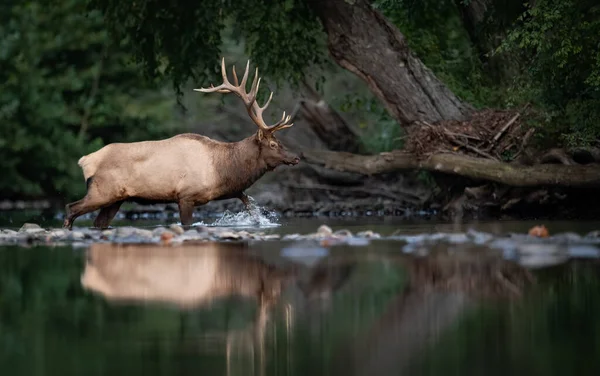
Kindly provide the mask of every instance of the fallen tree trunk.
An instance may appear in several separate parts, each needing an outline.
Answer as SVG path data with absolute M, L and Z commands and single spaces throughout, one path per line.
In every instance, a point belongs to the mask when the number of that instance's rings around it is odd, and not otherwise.
M 368 156 L 363 156 L 345 152 L 319 151 L 314 150 L 304 152 L 303 157 L 306 162 L 341 171 L 354 172 L 366 175 L 370 175 L 417 169 L 446 173 L 473 179 L 491 181 L 515 187 L 555 186 L 570 187 L 600 187 L 600 166 L 596 165 L 574 166 L 568 166 L 551 164 L 547 165 L 527 166 L 512 164 L 462 155 L 447 153 L 434 154 L 425 159 L 420 160 L 413 155 L 402 151 L 395 151 Z

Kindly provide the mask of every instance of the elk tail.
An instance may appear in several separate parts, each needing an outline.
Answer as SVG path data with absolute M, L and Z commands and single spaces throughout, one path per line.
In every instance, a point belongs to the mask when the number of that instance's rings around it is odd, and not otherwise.
M 97 165 L 97 158 L 94 158 L 94 153 L 81 157 L 80 160 L 79 158 L 78 165 L 82 168 L 83 172 L 84 178 L 86 181 L 92 176 L 96 173 Z

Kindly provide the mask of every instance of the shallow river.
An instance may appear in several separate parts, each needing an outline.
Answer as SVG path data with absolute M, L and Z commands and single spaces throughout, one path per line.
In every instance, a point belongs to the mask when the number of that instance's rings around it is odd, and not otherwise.
M 598 257 L 564 257 L 546 267 L 531 267 L 507 258 L 505 254 L 481 244 L 459 243 L 427 243 L 406 253 L 406 240 L 376 239 L 365 243 L 333 245 L 316 241 L 288 241 L 201 243 L 173 246 L 99 243 L 84 247 L 0 246 L 0 369 L 4 375 L 322 375 L 600 375 L 600 281 Z M 500 236 L 510 233 L 524 233 L 537 222 L 485 222 L 460 224 L 374 219 L 280 219 L 279 226 L 265 225 L 261 232 L 282 234 L 314 232 L 322 224 L 354 232 L 372 230 L 384 236 L 480 231 Z M 586 233 L 600 229 L 600 222 L 555 222 L 544 222 L 551 234 L 562 232 Z M 138 221 L 132 225 L 152 228 L 158 223 Z M 4 222 L 0 227 L 18 229 L 21 224 Z M 90 222 L 80 221 L 75 226 L 86 226 Z

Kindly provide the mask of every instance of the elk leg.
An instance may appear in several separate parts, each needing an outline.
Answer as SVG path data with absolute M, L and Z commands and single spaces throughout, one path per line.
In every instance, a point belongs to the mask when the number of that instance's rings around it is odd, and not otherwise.
M 193 222 L 193 214 L 194 206 L 193 202 L 189 201 L 182 200 L 178 202 L 178 204 L 181 224 L 185 226 L 190 226 Z
M 97 178 L 91 176 L 87 181 L 87 194 L 81 199 L 72 203 L 67 204 L 66 211 L 65 220 L 63 224 L 63 227 L 71 230 L 74 220 L 80 216 L 85 214 L 113 204 L 116 202 L 116 196 L 113 192 L 99 191 Z
M 88 194 L 82 199 L 72 203 L 66 205 L 66 211 L 65 220 L 63 224 L 63 227 L 71 230 L 74 220 L 80 216 L 99 209 L 107 205 L 108 203 L 104 201 L 100 201 L 93 198 Z
M 108 228 L 110 223 L 114 217 L 117 213 L 124 201 L 118 201 L 110 205 L 102 208 L 94 221 L 94 227 L 102 229 Z
M 251 215 L 255 222 L 259 223 L 259 216 L 256 208 L 252 208 L 249 197 L 243 191 L 238 197 L 242 202 L 244 205 L 246 209 Z

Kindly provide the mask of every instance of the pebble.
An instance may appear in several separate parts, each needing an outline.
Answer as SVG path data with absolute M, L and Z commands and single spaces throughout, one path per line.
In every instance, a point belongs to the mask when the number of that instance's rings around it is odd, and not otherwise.
M 78 231 L 74 231 L 70 233 L 67 238 L 70 240 L 82 240 L 86 238 L 86 235 L 82 232 Z
M 124 238 L 129 237 L 152 238 L 153 234 L 151 230 L 143 229 L 127 226 L 123 227 L 118 227 L 115 231 L 114 236 Z
M 222 232 L 217 235 L 219 239 L 226 240 L 238 240 L 242 238 L 242 236 L 238 233 L 231 231 L 226 231 Z
M 316 235 L 319 237 L 328 237 L 332 235 L 333 233 L 332 229 L 329 226 L 325 225 L 321 225 L 318 229 Z
M 585 235 L 585 238 L 589 238 L 596 239 L 600 238 L 600 230 L 594 230 L 596 231 L 592 231 Z
M 67 235 L 67 231 L 62 229 L 57 229 L 50 231 L 49 235 L 53 238 L 63 238 Z
M 174 233 L 178 235 L 182 235 L 184 232 L 184 231 L 183 227 L 177 224 L 173 224 L 169 226 L 169 229 Z
M 164 233 L 168 231 L 169 232 L 174 233 L 174 232 L 169 230 L 164 227 L 158 227 L 153 230 L 152 231 L 153 236 L 160 236 Z
M 347 237 L 349 238 L 353 236 L 352 232 L 346 229 L 342 229 L 334 232 L 333 235 L 338 237 L 342 237 L 346 238 Z
M 381 238 L 381 235 L 370 230 L 366 230 L 368 231 L 362 231 L 357 233 L 358 238 L 359 237 L 368 238 Z
M 511 233 L 499 235 L 470 230 L 465 233 L 429 233 L 413 235 L 402 235 L 402 232 L 395 232 L 390 236 L 384 236 L 371 230 L 361 231 L 354 234 L 345 228 L 334 232 L 328 225 L 320 225 L 315 232 L 306 234 L 293 233 L 284 235 L 247 230 L 237 230 L 229 228 L 198 226 L 185 230 L 182 226 L 175 224 L 148 229 L 126 226 L 102 230 L 86 228 L 74 228 L 72 232 L 59 228 L 47 230 L 34 223 L 26 223 L 17 231 L 10 229 L 0 229 L 0 244 L 23 244 L 70 245 L 78 247 L 86 247 L 96 241 L 108 241 L 118 243 L 132 243 L 179 244 L 189 241 L 290 241 L 295 243 L 287 252 L 300 252 L 300 258 L 306 258 L 315 246 L 319 249 L 327 249 L 338 246 L 364 247 L 369 245 L 373 239 L 385 239 L 398 241 L 398 248 L 407 253 L 418 255 L 425 255 L 433 251 L 438 244 L 451 253 L 472 245 L 483 245 L 491 249 L 499 250 L 505 259 L 513 260 L 525 267 L 534 268 L 560 263 L 570 258 L 600 258 L 600 231 L 592 231 L 584 236 L 571 232 L 565 232 L 546 237 L 534 237 L 524 233 Z M 305 247 L 293 248 L 305 243 Z
M 38 225 L 39 224 L 31 223 L 24 223 L 18 232 L 23 232 L 32 233 L 46 231 Z

